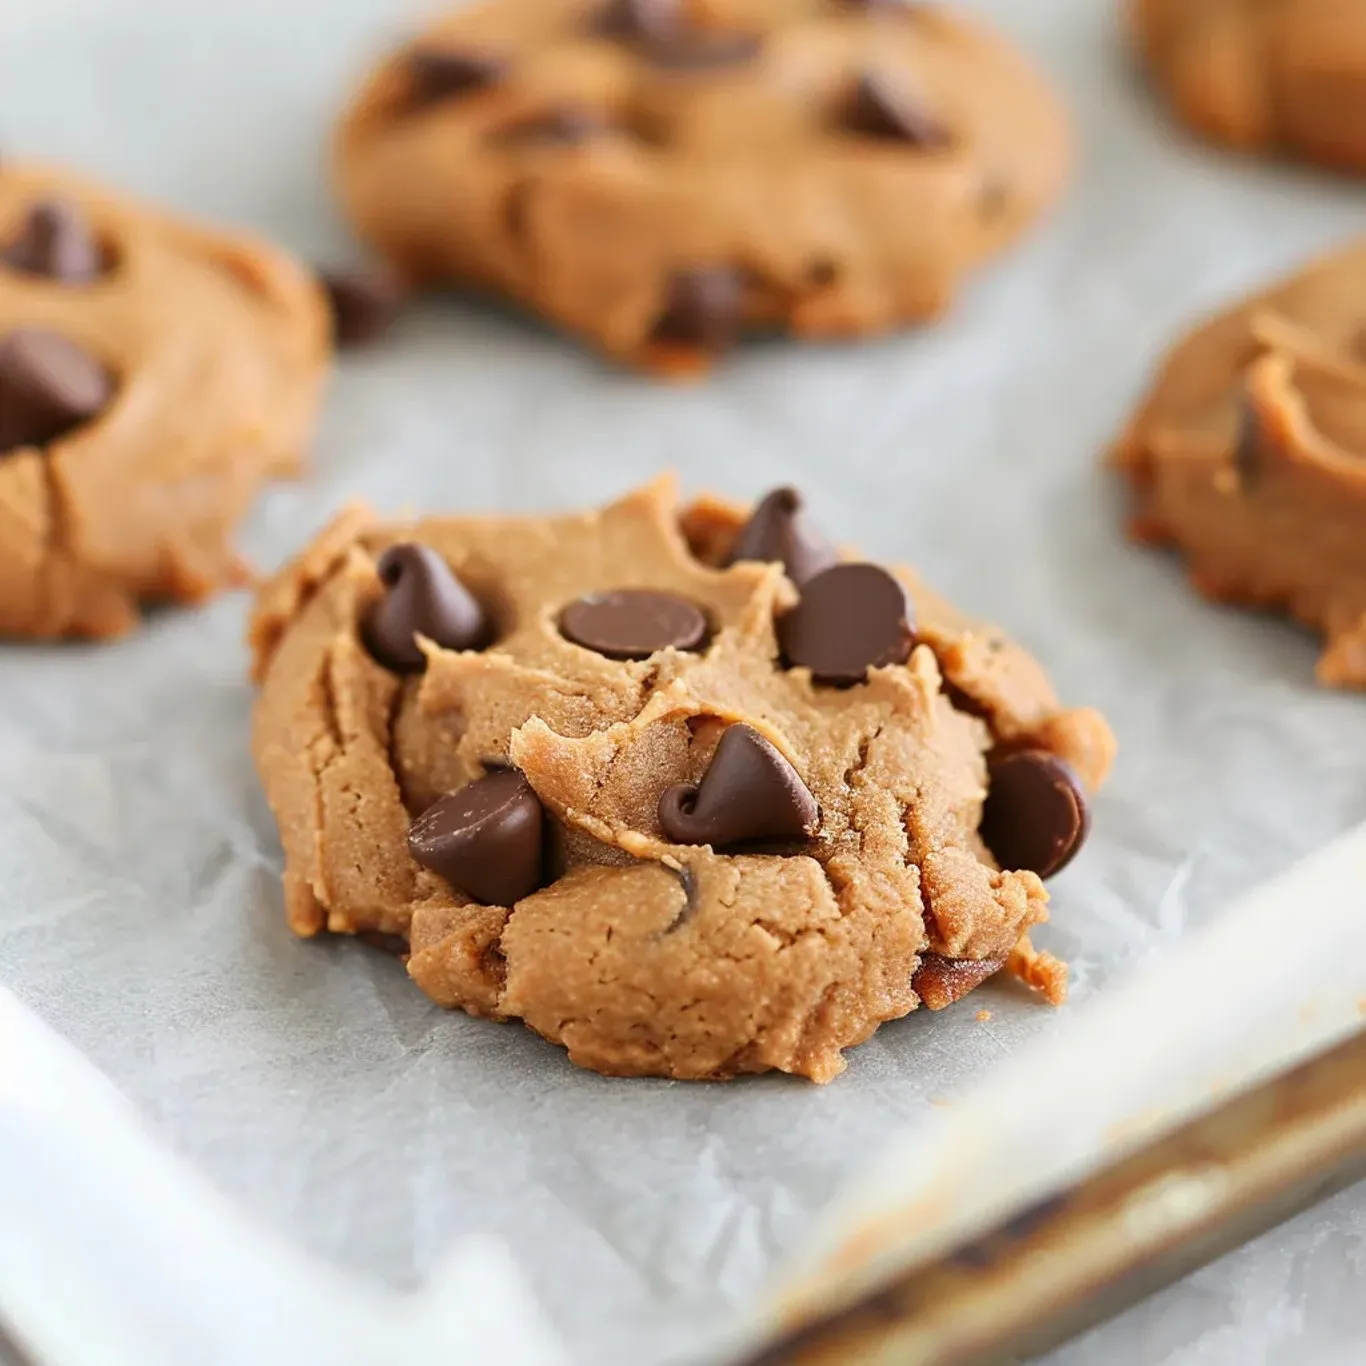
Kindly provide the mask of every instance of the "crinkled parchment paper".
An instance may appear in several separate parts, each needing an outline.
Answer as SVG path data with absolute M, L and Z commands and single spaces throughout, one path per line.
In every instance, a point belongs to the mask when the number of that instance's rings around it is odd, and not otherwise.
M 1215 913 L 1226 899 L 1366 816 L 1366 699 L 1316 690 L 1313 642 L 1288 625 L 1204 606 L 1167 559 L 1122 542 L 1117 492 L 1095 466 L 1164 343 L 1190 318 L 1366 224 L 1362 185 L 1229 159 L 1170 132 L 1123 60 L 1110 0 L 981 0 L 1048 69 L 1074 102 L 1083 147 L 1077 188 L 1043 230 L 981 277 L 943 326 L 866 346 L 749 346 L 704 387 L 669 389 L 613 370 L 518 316 L 450 300 L 423 306 L 380 348 L 345 359 L 334 379 L 310 481 L 270 491 L 249 523 L 246 550 L 271 568 L 357 493 L 385 508 L 532 509 L 594 504 L 672 463 L 689 486 L 748 496 L 782 480 L 801 484 L 826 531 L 877 556 L 909 559 L 965 607 L 1002 622 L 1043 659 L 1068 699 L 1106 708 L 1123 747 L 1086 853 L 1055 885 L 1055 919 L 1040 942 L 1071 960 L 1080 1000 Z M 992 986 L 958 1009 L 885 1026 L 827 1089 L 779 1078 L 711 1086 L 605 1080 L 581 1073 L 528 1031 L 442 1014 L 409 985 L 398 963 L 351 943 L 296 943 L 282 925 L 277 842 L 248 758 L 243 595 L 199 611 L 160 614 L 139 637 L 109 648 L 0 649 L 0 978 L 91 1057 L 213 1181 L 260 1218 L 325 1257 L 401 1285 L 416 1280 L 462 1232 L 504 1238 L 583 1361 L 636 1364 L 678 1354 L 755 1287 L 836 1189 L 891 1134 L 1028 1038 L 1069 1027 L 1069 1015 Z M 8 0 L 0 9 L 0 148 L 59 157 L 176 205 L 263 230 L 310 257 L 346 257 L 347 236 L 328 203 L 321 151 L 330 115 L 375 46 L 404 31 L 404 6 L 391 0 Z M 1366 1193 L 1351 1191 L 1060 1353 L 1065 1366 L 1317 1362 L 1366 1333 Z

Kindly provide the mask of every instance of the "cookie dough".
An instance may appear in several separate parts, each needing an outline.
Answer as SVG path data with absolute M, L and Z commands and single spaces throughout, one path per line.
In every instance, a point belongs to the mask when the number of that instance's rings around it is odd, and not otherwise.
M 1327 637 L 1316 674 L 1327 685 L 1366 686 L 1366 333 L 1366 242 L 1319 260 L 1291 279 L 1207 322 L 1177 347 L 1162 366 L 1155 385 L 1112 453 L 1112 462 L 1126 475 L 1133 489 L 1132 533 L 1139 540 L 1178 545 L 1186 555 L 1193 583 L 1212 599 L 1284 610 Z
M 1027 940 L 1048 904 L 1042 880 L 1074 855 L 1084 836 L 1086 794 L 1107 772 L 1113 739 L 1096 712 L 1061 708 L 1037 664 L 997 631 L 958 614 L 910 574 L 844 559 L 811 529 L 792 490 L 776 490 L 753 513 L 707 497 L 682 508 L 665 478 L 597 512 L 546 517 L 385 521 L 351 508 L 262 590 L 251 633 L 260 692 L 254 723 L 254 757 L 283 840 L 286 917 L 297 934 L 349 933 L 408 943 L 410 977 L 438 1003 L 480 1016 L 522 1019 L 581 1065 L 611 1074 L 713 1079 L 777 1068 L 825 1082 L 843 1069 L 842 1050 L 920 1004 L 942 1008 L 1004 967 L 1060 1000 L 1066 972 Z M 1001 869 L 987 844 L 1030 863 Z
M 1240 149 L 1287 152 L 1315 162 L 1355 170 L 1366 170 L 1366 8 L 1357 0 L 1131 0 L 1134 34 L 1156 80 L 1180 116 L 1205 136 Z
M 118 636 L 137 625 L 139 603 L 200 600 L 243 576 L 229 539 L 262 479 L 295 471 L 314 417 L 329 350 L 326 303 L 311 274 L 265 243 L 189 224 L 53 168 L 0 161 L 0 634 L 13 637 Z
M 379 67 L 343 119 L 335 155 L 341 197 L 361 236 L 417 282 L 453 281 L 506 294 L 629 363 L 668 373 L 696 373 L 744 327 L 780 327 L 808 337 L 862 336 L 944 311 L 967 269 L 1017 236 L 1061 192 L 1070 158 L 1066 117 L 1040 77 L 999 38 L 971 20 L 932 5 L 870 0 L 490 0 L 442 19 Z

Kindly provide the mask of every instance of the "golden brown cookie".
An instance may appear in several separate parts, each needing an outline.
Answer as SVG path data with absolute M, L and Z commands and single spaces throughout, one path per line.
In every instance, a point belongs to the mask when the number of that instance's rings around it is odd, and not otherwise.
M 398 936 L 410 943 L 409 974 L 437 1003 L 496 1018 L 519 1017 L 586 1067 L 612 1074 L 703 1078 L 779 1069 L 827 1081 L 843 1068 L 841 1051 L 919 1004 L 941 1008 L 1004 967 L 1060 1000 L 1065 970 L 1029 946 L 1028 930 L 1047 917 L 1043 881 L 1075 853 L 1086 833 L 1086 794 L 1108 770 L 1114 742 L 1096 712 L 1061 709 L 1037 664 L 993 629 L 959 615 L 909 573 L 844 560 L 806 525 L 792 491 L 777 490 L 752 513 L 708 498 L 681 509 L 664 479 L 594 513 L 521 518 L 434 518 L 394 524 L 352 508 L 263 590 L 252 632 L 260 694 L 253 733 L 256 763 L 282 835 L 286 913 L 295 932 Z
M 1366 686 L 1366 296 L 1366 245 L 1359 244 L 1317 261 L 1289 280 L 1207 322 L 1169 354 L 1151 391 L 1111 456 L 1135 492 L 1132 531 L 1139 540 L 1174 543 L 1184 550 L 1194 584 L 1211 598 L 1284 610 L 1328 637 L 1316 671 L 1324 684 Z
M 1357 0 L 1130 0 L 1135 38 L 1156 79 L 1181 117 L 1207 137 L 1243 149 L 1286 152 L 1321 163 L 1356 170 L 1366 169 L 1366 7 Z
M 417 281 L 455 281 L 507 294 L 627 362 L 671 373 L 698 371 L 742 328 L 777 326 L 810 338 L 861 335 L 932 317 L 946 308 L 967 269 L 1017 236 L 1061 191 L 1070 157 L 1065 116 L 1039 76 L 996 35 L 938 6 L 885 0 L 489 0 L 446 17 L 380 66 L 344 118 L 336 147 L 340 194 L 362 237 Z
M 252 238 L 225 235 L 175 218 L 57 170 L 7 161 L 0 163 L 0 634 L 20 637 L 116 636 L 135 627 L 140 602 L 200 600 L 243 575 L 230 546 L 231 534 L 263 478 L 295 471 L 315 414 L 329 349 L 326 301 L 312 277 L 280 252 Z

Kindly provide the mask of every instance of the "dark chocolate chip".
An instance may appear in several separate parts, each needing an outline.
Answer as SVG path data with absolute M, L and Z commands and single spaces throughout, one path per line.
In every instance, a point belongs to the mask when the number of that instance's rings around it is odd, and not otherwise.
M 542 804 L 522 773 L 514 769 L 501 769 L 440 798 L 411 824 L 408 840 L 413 860 L 438 874 L 452 886 L 481 904 L 510 907 L 537 890 L 541 883 L 543 816 Z
M 707 619 L 694 603 L 670 593 L 641 589 L 625 589 L 582 597 L 564 608 L 559 619 L 560 632 L 572 642 L 614 660 L 640 660 L 668 647 L 686 651 L 700 649 L 708 635 Z
M 109 374 L 91 355 L 61 335 L 44 329 L 24 328 L 0 338 L 0 454 L 20 447 L 43 446 L 95 417 L 108 403 L 114 388 Z
M 865 136 L 904 142 L 923 149 L 933 149 L 945 146 L 949 139 L 943 127 L 935 122 L 913 94 L 878 72 L 866 71 L 860 75 L 844 112 L 844 125 L 847 130 Z
M 576 145 L 600 136 L 608 127 L 608 120 L 595 109 L 585 105 L 564 103 L 510 124 L 501 129 L 497 135 L 498 141 L 506 143 Z
M 1002 969 L 1006 960 L 1002 958 L 979 960 L 954 959 L 930 952 L 922 954 L 920 964 L 912 978 L 912 987 L 926 1007 L 932 1010 L 942 1009 L 955 1002 Z
M 60 201 L 45 201 L 32 206 L 18 236 L 0 252 L 0 259 L 12 270 L 57 281 L 69 285 L 85 285 L 99 278 L 102 266 L 100 247 L 82 212 L 71 204 Z
M 758 35 L 747 33 L 730 33 L 701 30 L 682 31 L 665 40 L 648 42 L 643 49 L 643 54 L 654 65 L 676 71 L 702 71 L 742 64 L 753 60 L 761 50 L 762 40 Z
M 786 667 L 808 667 L 815 682 L 845 688 L 865 681 L 869 669 L 906 662 L 914 643 L 914 614 L 907 592 L 898 580 L 875 564 L 837 564 L 804 583 L 799 604 L 778 620 L 778 637 Z
M 340 348 L 361 345 L 378 338 L 388 330 L 408 298 L 408 288 L 397 272 L 382 266 L 320 271 L 320 277 L 329 301 L 335 342 Z
M 719 849 L 760 840 L 795 840 L 808 838 L 818 828 L 819 806 L 788 760 L 760 733 L 746 724 L 730 725 L 723 734 L 700 785 L 680 784 L 665 790 L 658 803 L 658 819 L 667 838 L 679 844 L 707 844 Z
M 668 42 L 681 29 L 683 14 L 681 0 L 612 0 L 601 13 L 595 29 L 603 35 L 634 42 L 639 41 L 658 43 Z
M 419 47 L 410 52 L 407 59 L 412 103 L 420 107 L 447 99 L 461 96 L 496 84 L 506 74 L 507 64 L 503 59 L 485 52 Z
M 710 351 L 721 351 L 734 340 L 740 322 L 742 283 L 739 271 L 729 266 L 700 266 L 675 270 L 667 282 L 663 308 L 651 334 L 653 341 L 701 348 Z
M 1067 762 L 1044 750 L 1018 750 L 994 759 L 989 763 L 989 784 L 980 827 L 981 837 L 1003 870 L 1032 870 L 1041 877 L 1050 877 L 1066 866 L 1083 844 L 1089 828 L 1089 806 L 1080 780 Z
M 801 494 L 791 487 L 781 487 L 770 492 L 757 505 L 731 547 L 727 564 L 743 561 L 777 562 L 782 564 L 789 579 L 798 586 L 839 561 L 833 546 L 806 525 Z
M 435 550 L 413 542 L 390 546 L 379 559 L 376 569 L 386 591 L 371 609 L 364 622 L 363 635 L 370 653 L 385 667 L 401 673 L 420 672 L 427 662 L 415 638 L 419 634 L 450 650 L 476 649 L 487 641 L 490 625 L 482 608 Z

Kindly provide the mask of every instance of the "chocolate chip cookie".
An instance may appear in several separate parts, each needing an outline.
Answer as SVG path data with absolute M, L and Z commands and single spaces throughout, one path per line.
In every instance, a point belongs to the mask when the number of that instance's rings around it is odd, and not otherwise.
M 1138 540 L 1173 543 L 1184 550 L 1194 584 L 1210 598 L 1284 610 L 1328 637 L 1316 671 L 1324 684 L 1366 686 L 1366 334 L 1366 244 L 1358 244 L 1316 262 L 1289 280 L 1207 322 L 1174 349 L 1111 457 L 1133 486 L 1133 533 Z
M 345 513 L 263 590 L 251 633 L 261 690 L 254 725 L 254 756 L 285 847 L 285 912 L 296 933 L 354 933 L 407 944 L 410 977 L 439 1004 L 494 1018 L 519 1017 L 582 1065 L 610 1074 L 707 1078 L 778 1069 L 828 1081 L 843 1068 L 842 1050 L 921 1004 L 940 1009 L 1004 967 L 1059 1000 L 1065 969 L 1030 946 L 1027 932 L 1047 916 L 1043 881 L 1075 855 L 1087 831 L 1087 795 L 1109 768 L 1113 739 L 1096 712 L 1062 709 L 1037 664 L 995 630 L 959 615 L 912 575 L 842 556 L 813 530 L 792 490 L 778 490 L 749 511 L 707 497 L 680 509 L 667 478 L 586 515 L 381 522 L 361 508 Z
M 362 237 L 417 281 L 454 281 L 507 294 L 626 362 L 667 373 L 696 373 L 745 327 L 780 327 L 809 338 L 861 335 L 932 317 L 946 308 L 967 269 L 1017 236 L 1061 191 L 1070 155 L 1065 116 L 1039 76 L 996 35 L 935 5 L 880 0 L 489 0 L 443 19 L 379 67 L 344 118 L 336 147 L 340 194 Z
M 115 636 L 134 628 L 143 601 L 197 601 L 242 575 L 228 541 L 262 479 L 294 470 L 312 424 L 328 354 L 326 305 L 310 274 L 263 242 L 209 231 L 89 184 L 65 172 L 6 160 L 0 164 L 0 634 L 20 637 Z
M 1135 38 L 1157 81 L 1182 119 L 1208 137 L 1241 149 L 1287 152 L 1323 164 L 1366 171 L 1366 9 L 1356 0 L 1130 0 Z

